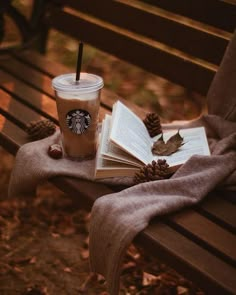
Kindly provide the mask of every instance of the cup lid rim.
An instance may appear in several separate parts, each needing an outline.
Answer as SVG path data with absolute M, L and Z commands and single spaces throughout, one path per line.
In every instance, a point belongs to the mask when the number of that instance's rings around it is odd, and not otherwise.
M 68 92 L 73 92 L 75 91 L 80 93 L 85 92 L 91 92 L 96 91 L 100 89 L 104 86 L 103 78 L 97 75 L 89 73 L 82 72 L 80 75 L 80 79 L 77 83 L 75 80 L 76 74 L 74 73 L 63 74 L 53 78 L 52 83 L 52 88 L 57 91 Z

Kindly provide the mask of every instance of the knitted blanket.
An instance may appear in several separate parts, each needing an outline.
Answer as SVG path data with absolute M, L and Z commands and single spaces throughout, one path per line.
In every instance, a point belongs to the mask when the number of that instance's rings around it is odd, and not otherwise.
M 196 126 L 205 126 L 212 156 L 192 156 L 170 179 L 150 182 L 132 186 L 120 192 L 101 197 L 95 203 L 92 210 L 90 232 L 90 262 L 92 271 L 103 274 L 107 281 L 110 294 L 115 295 L 119 290 L 119 278 L 122 260 L 127 248 L 137 234 L 145 228 L 154 216 L 166 214 L 187 206 L 192 206 L 201 200 L 213 189 L 219 187 L 236 191 L 236 91 L 235 87 L 236 73 L 236 32 L 227 49 L 219 69 L 208 92 L 208 106 L 209 114 L 198 119 L 181 126 L 181 129 Z M 92 179 L 94 164 L 94 160 L 78 162 L 63 158 L 59 160 L 51 159 L 47 154 L 48 145 L 60 142 L 60 134 L 58 130 L 54 135 L 42 140 L 24 145 L 19 150 L 17 154 L 9 185 L 9 196 L 34 195 L 38 184 L 43 181 L 55 176 L 69 176 L 79 178 Z M 102 180 L 111 184 L 121 184 L 132 185 L 131 178 L 115 178 Z

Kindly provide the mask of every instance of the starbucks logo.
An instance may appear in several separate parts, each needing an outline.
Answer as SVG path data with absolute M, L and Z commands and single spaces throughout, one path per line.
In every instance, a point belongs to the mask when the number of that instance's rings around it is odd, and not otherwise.
M 81 134 L 85 132 L 90 125 L 91 121 L 91 117 L 89 113 L 87 111 L 79 109 L 75 110 L 72 110 L 67 113 L 66 117 L 66 121 L 67 125 L 71 131 L 77 134 Z

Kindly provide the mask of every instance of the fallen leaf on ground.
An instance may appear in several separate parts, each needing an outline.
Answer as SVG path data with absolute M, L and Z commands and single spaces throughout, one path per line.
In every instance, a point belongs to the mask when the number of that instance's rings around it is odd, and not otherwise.
M 71 268 L 67 267 L 66 266 L 63 270 L 64 272 L 71 273 L 72 272 Z
M 147 286 L 152 285 L 157 282 L 158 278 L 158 277 L 149 273 L 145 272 L 143 272 L 142 284 L 143 286 Z
M 37 260 L 37 259 L 34 255 L 30 260 L 29 264 L 30 263 L 31 264 L 35 264 Z
M 83 249 L 82 251 L 81 249 L 80 255 L 81 259 L 85 260 L 89 258 L 89 250 L 87 249 Z

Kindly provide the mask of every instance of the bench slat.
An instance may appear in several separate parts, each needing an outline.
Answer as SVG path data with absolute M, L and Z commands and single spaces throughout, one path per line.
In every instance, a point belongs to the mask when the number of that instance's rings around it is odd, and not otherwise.
M 67 34 L 75 38 L 83 41 L 104 51 L 117 56 L 127 61 L 139 66 L 148 71 L 162 76 L 176 83 L 205 95 L 217 69 L 206 65 L 204 66 L 195 60 L 188 59 L 187 56 L 182 56 L 176 53 L 170 52 L 164 48 L 159 48 L 155 45 L 150 44 L 123 34 L 110 28 L 104 27 L 77 16 L 66 13 L 59 10 L 55 10 L 48 20 L 54 28 Z M 149 59 L 144 59 L 146 55 Z M 81 31 L 77 29 L 81 27 Z M 97 39 L 93 39 L 95 35 Z M 171 70 L 175 67 L 175 71 Z
M 51 60 L 48 58 L 46 59 L 45 55 L 40 54 L 34 50 L 30 49 L 31 50 L 25 50 L 15 51 L 11 53 L 13 57 L 20 61 L 21 61 L 25 64 L 26 64 L 40 72 L 52 78 L 58 75 L 72 72 L 72 69 L 68 68 L 68 66 L 64 66 L 64 65 L 60 63 L 56 63 L 55 67 L 55 62 Z M 73 71 L 75 70 L 74 68 Z
M 96 2 L 92 5 L 87 1 L 61 0 L 60 3 L 70 7 L 80 12 L 91 15 L 97 18 L 119 27 L 160 42 L 194 56 L 215 64 L 219 64 L 229 41 L 221 37 L 217 36 L 208 32 L 204 32 L 201 27 L 197 28 L 184 23 L 180 23 L 180 18 L 178 17 L 171 19 L 162 12 L 154 9 L 147 10 L 143 10 L 143 7 L 135 6 L 133 2 L 125 2 L 127 3 L 107 0 Z M 214 48 L 214 51 L 209 51 L 209 48 Z M 121 17 L 126 15 L 130 17 Z M 161 30 L 157 29 L 161 27 Z
M 196 242 L 201 244 L 205 247 L 209 248 L 217 255 L 222 256 L 236 266 L 236 236 L 226 230 L 205 217 L 201 215 L 193 210 L 185 210 L 181 212 L 170 218 L 171 223 L 174 227 L 176 226 L 186 234 L 191 236 Z M 234 208 L 234 215 L 236 212 L 236 208 Z
M 212 26 L 226 31 L 233 32 L 235 28 L 236 12 L 236 8 L 235 3 L 229 1 L 209 0 L 196 0 L 192 1 L 186 0 L 157 0 L 159 1 L 153 0 L 143 0 L 141 1 L 161 8 L 186 17 Z
M 2 60 L 1 58 L 0 61 L 0 68 L 1 68 L 10 73 L 10 74 L 23 81 L 27 84 L 31 86 L 52 97 L 54 97 L 54 92 L 51 86 L 51 78 L 47 76 L 46 76 L 25 64 L 13 58 L 9 59 L 11 60 L 6 59 Z
M 47 95 L 42 93 L 28 85 L 11 75 L 1 70 L 0 71 L 0 78 L 1 88 L 3 89 L 18 99 L 24 104 L 46 117 L 57 123 L 57 115 L 56 102 Z
M 7 93 L 0 89 L 1 103 L 0 108 L 0 112 L 2 113 L 19 125 L 23 128 L 31 121 L 34 120 L 39 120 L 44 118 L 38 113 L 27 107 L 21 103 L 16 100 L 11 96 Z
M 0 115 L 0 144 L 8 151 L 13 154 L 17 154 L 16 153 L 19 147 L 20 146 L 28 142 L 28 138 L 26 133 L 18 126 L 13 123 L 7 119 L 1 114 Z
M 200 212 L 207 215 L 210 218 L 216 222 L 219 222 L 222 226 L 226 226 L 227 227 L 234 233 L 236 233 L 236 216 L 235 212 L 236 210 L 235 205 L 230 202 L 225 201 L 224 199 L 219 197 L 214 197 L 216 198 L 210 198 L 210 200 L 206 200 L 200 207 Z
M 135 241 L 142 247 L 144 247 L 145 251 L 149 251 L 155 255 L 157 255 L 175 269 L 183 274 L 188 278 L 192 279 L 209 294 L 235 294 L 236 286 L 236 269 L 226 263 L 207 250 L 201 247 L 167 225 L 155 219 L 145 230 L 136 237 Z

